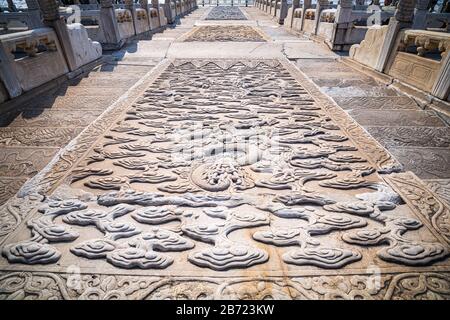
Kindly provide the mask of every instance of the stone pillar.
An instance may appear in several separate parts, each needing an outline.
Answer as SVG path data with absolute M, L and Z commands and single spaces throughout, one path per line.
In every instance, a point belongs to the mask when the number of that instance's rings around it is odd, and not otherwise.
M 114 8 L 113 0 L 100 0 L 100 29 L 103 33 L 105 43 L 103 44 L 105 49 L 109 49 L 120 48 L 124 41 L 121 39 Z
M 439 73 L 438 78 L 435 83 L 432 89 L 432 94 L 440 99 L 444 100 L 448 99 L 450 92 L 450 53 L 446 52 L 445 51 L 445 56 L 442 58 L 443 64 Z
M 152 5 L 152 9 L 153 8 L 157 10 L 159 25 L 159 28 L 162 24 L 159 8 L 159 0 L 151 0 Z M 151 19 L 150 16 L 149 19 Z
M 335 21 L 333 25 L 333 29 L 331 37 L 332 49 L 335 49 L 335 44 L 339 45 L 344 43 L 346 35 L 349 29 L 353 27 L 353 23 L 352 23 L 351 19 L 353 4 L 353 0 L 340 0 L 337 9 L 335 17 Z
M 133 24 L 134 32 L 135 36 L 137 34 L 136 21 L 136 13 L 134 5 L 134 1 L 132 0 L 124 0 L 124 7 L 125 9 L 130 11 L 131 13 L 132 20 Z
M 316 34 L 317 34 L 320 20 L 320 15 L 323 10 L 328 8 L 329 4 L 329 0 L 317 0 L 316 10 L 315 17 L 315 25 L 313 33 Z
M 400 0 L 398 4 L 397 9 L 394 16 L 390 19 L 386 36 L 383 43 L 381 52 L 376 65 L 375 69 L 380 72 L 383 72 L 386 65 L 388 61 L 389 57 L 392 52 L 399 31 L 404 28 L 410 28 L 412 24 L 414 13 L 414 9 L 416 0 Z
M 293 0 L 292 3 L 291 8 L 288 9 L 288 16 L 287 14 L 285 25 L 289 27 L 290 29 L 292 26 L 295 9 L 299 8 L 300 4 L 300 0 Z
M 168 25 L 174 22 L 175 18 L 176 17 L 173 17 L 171 9 L 171 0 L 165 0 L 164 6 L 164 10 Z
M 139 4 L 140 8 L 145 10 L 147 15 L 147 19 L 149 27 L 150 29 L 151 23 L 151 19 L 150 15 L 149 8 L 148 0 L 139 0 Z
M 397 6 L 397 8 L 394 15 L 396 20 L 402 23 L 410 24 L 413 20 L 416 1 L 417 0 L 400 0 Z
M 349 22 L 351 15 L 353 4 L 353 0 L 340 0 L 338 5 L 335 19 L 335 23 L 340 23 Z
M 13 12 L 17 11 L 17 9 L 13 1 L 14 0 L 7 0 L 8 8 L 9 10 Z
M 77 66 L 75 56 L 71 45 L 69 36 L 67 28 L 64 20 L 60 16 L 58 11 L 59 7 L 57 0 L 38 0 L 40 9 L 42 13 L 44 25 L 53 28 L 57 36 L 61 46 L 62 50 L 70 71 L 76 70 Z
M 17 97 L 21 95 L 23 90 L 18 79 L 14 68 L 12 64 L 14 57 L 11 57 L 11 53 L 5 49 L 3 44 L 4 43 L 0 42 L 0 82 L 2 82 L 8 94 L 10 99 Z
M 288 10 L 288 5 L 287 0 L 281 0 L 280 7 L 280 12 L 276 12 L 279 18 L 278 19 L 278 23 L 280 24 L 284 24 L 284 21 L 286 18 Z
M 415 29 L 426 29 L 426 16 L 428 12 L 428 8 L 430 1 L 431 0 L 417 0 L 416 7 L 415 5 L 413 24 L 412 28 Z
M 306 14 L 306 10 L 310 8 L 311 8 L 311 6 L 312 0 L 303 0 L 302 10 L 301 25 L 301 31 L 303 31 L 304 23 Z
M 28 28 L 30 29 L 34 29 L 42 26 L 41 15 L 39 4 L 37 0 L 26 0 L 28 11 L 27 11 L 29 19 L 28 20 Z

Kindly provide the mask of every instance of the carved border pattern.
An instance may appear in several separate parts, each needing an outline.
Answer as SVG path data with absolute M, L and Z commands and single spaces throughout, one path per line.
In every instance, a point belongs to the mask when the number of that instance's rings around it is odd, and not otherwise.
M 376 279 L 372 276 L 363 275 L 345 276 L 319 276 L 296 278 L 272 278 L 251 277 L 237 278 L 225 281 L 221 278 L 199 277 L 176 277 L 170 278 L 114 275 L 72 274 L 63 274 L 35 272 L 14 272 L 10 273 L 0 273 L 0 299 L 57 299 L 72 300 L 99 299 L 103 300 L 116 299 L 138 300 L 145 299 L 265 299 L 269 298 L 286 300 L 295 299 L 372 299 L 377 300 L 386 299 L 450 299 L 450 273 L 419 273 L 385 274 Z
M 403 199 L 411 208 L 415 212 L 419 212 L 418 217 L 422 219 L 428 226 L 437 231 L 437 236 L 444 239 L 444 241 L 450 244 L 450 210 L 446 203 L 432 192 L 411 172 L 393 174 L 385 178 L 388 182 L 397 192 L 401 194 Z

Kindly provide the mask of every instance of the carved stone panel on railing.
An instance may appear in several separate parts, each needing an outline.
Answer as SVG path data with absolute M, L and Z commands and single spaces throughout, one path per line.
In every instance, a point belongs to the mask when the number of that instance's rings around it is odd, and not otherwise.
M 434 84 L 438 78 L 441 71 L 443 62 L 450 48 L 450 34 L 444 33 L 421 30 L 404 30 L 399 35 L 397 48 L 397 52 L 393 52 L 390 62 L 387 68 L 387 73 L 396 78 L 428 92 L 431 92 Z

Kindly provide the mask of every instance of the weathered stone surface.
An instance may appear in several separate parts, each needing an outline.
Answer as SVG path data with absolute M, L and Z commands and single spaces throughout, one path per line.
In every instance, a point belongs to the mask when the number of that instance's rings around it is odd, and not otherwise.
M 450 204 L 450 179 L 432 179 L 428 180 L 424 180 L 428 188 L 435 193 L 440 197 L 447 202 L 447 205 Z
M 6 114 L 2 115 L 2 119 L 0 121 L 0 126 L 19 127 L 50 127 L 56 124 L 63 126 L 82 127 L 86 126 L 92 122 L 101 114 L 101 110 L 82 110 L 84 111 L 41 109 L 25 109 L 22 111 L 12 111 Z
M 448 148 L 450 145 L 450 128 L 446 127 L 375 127 L 367 126 L 366 128 L 373 137 L 384 145 L 390 148 L 393 147 L 441 147 Z
M 65 145 L 77 135 L 81 132 L 82 128 L 76 128 L 40 127 L 28 127 L 12 128 L 8 127 L 6 128 L 0 128 L 0 146 L 40 146 L 61 147 Z
M 450 178 L 450 149 L 446 148 L 391 148 L 390 150 L 399 161 L 404 165 L 406 170 L 413 170 L 421 179 Z
M 340 107 L 347 110 L 348 109 L 361 110 L 359 109 L 372 110 L 420 110 L 417 104 L 411 98 L 403 96 L 397 97 L 335 97 L 333 98 Z
M 260 57 L 287 57 L 281 33 L 273 32 L 281 43 L 209 42 L 173 42 L 154 50 L 162 40 L 142 41 L 117 54 L 120 64 L 105 67 L 119 83 L 118 70 L 126 74 L 123 81 L 104 91 L 104 76 L 87 78 L 50 104 L 48 112 L 109 109 L 94 121 L 53 160 L 50 166 L 24 185 L 19 195 L 11 198 L 0 209 L 0 298 L 43 299 L 87 299 L 91 298 L 152 299 L 244 298 L 263 299 L 415 299 L 450 298 L 449 231 L 449 206 L 445 199 L 447 183 L 423 182 L 410 172 L 396 173 L 402 166 L 343 110 L 313 84 L 326 84 L 326 70 L 341 70 L 341 85 L 363 93 L 373 88 L 375 94 L 367 98 L 343 94 L 334 100 L 350 109 L 382 112 L 369 116 L 380 122 L 393 109 L 399 110 L 390 123 L 416 121 L 415 128 L 438 130 L 429 142 L 446 141 L 447 127 L 417 127 L 417 124 L 439 125 L 427 112 L 409 112 L 411 100 L 398 93 L 394 95 L 363 75 L 333 60 L 315 59 L 309 67 L 301 68 L 310 79 L 285 59 L 256 59 Z M 0 199 L 9 197 L 21 184 L 0 176 Z M 8 160 L 10 165 L 1 167 L 5 174 L 34 171 L 27 169 L 41 164 L 14 166 L 14 160 Z M 422 163 L 436 163 L 443 171 L 432 176 L 445 176 L 447 154 L 438 160 L 426 158 Z M 175 55 L 183 59 L 164 60 L 149 74 L 151 56 L 171 57 Z M 317 44 L 305 42 L 305 55 L 313 56 Z M 137 71 L 139 82 L 131 86 L 132 71 Z M 191 23 L 189 28 L 170 37 L 177 39 L 195 24 Z M 39 157 L 30 153 L 19 163 Z M 197 49 L 202 45 L 212 47 L 199 54 Z M 449 146 L 425 149 L 447 151 Z M 254 8 L 242 8 L 247 14 L 256 12 Z M 410 150 L 417 153 L 422 147 L 411 146 Z M 270 26 L 273 22 L 265 19 L 264 24 Z
M 364 126 L 383 126 L 390 127 L 394 126 L 427 127 L 446 127 L 446 124 L 438 117 L 434 111 L 426 111 L 400 110 L 402 111 L 395 110 L 391 110 L 388 112 L 384 111 L 360 110 L 351 110 L 350 114 L 358 123 Z
M 249 26 L 239 26 L 220 25 L 216 26 L 203 26 L 195 27 L 192 32 L 190 32 L 184 40 L 188 42 L 195 41 L 209 42 L 210 41 L 223 41 L 246 42 L 262 42 L 266 41 L 261 33 L 254 28 Z
M 215 6 L 217 7 L 213 7 L 206 17 L 205 20 L 247 20 L 246 16 L 245 16 L 239 8 L 239 7 L 232 6 L 234 7 L 224 6 Z
M 11 177 L 1 177 L 0 175 L 0 206 L 4 204 L 5 203 L 17 193 L 22 185 L 27 181 L 27 178 L 21 177 L 23 178 Z
M 195 298 L 200 296 L 237 298 L 258 280 L 257 291 L 252 291 L 250 298 L 302 298 L 353 297 L 342 286 L 342 282 L 354 283 L 354 270 L 364 270 L 373 263 L 380 267 L 382 280 L 376 290 L 366 290 L 371 277 L 366 274 L 359 275 L 358 293 L 366 298 L 407 298 L 414 294 L 409 290 L 398 289 L 401 282 L 414 280 L 418 273 L 430 281 L 448 283 L 447 273 L 422 272 L 424 266 L 432 265 L 447 271 L 449 234 L 446 229 L 448 206 L 436 212 L 436 216 L 425 214 L 422 202 L 417 204 L 417 194 L 429 192 L 426 204 L 434 211 L 439 200 L 412 174 L 394 174 L 384 179 L 377 173 L 397 169 L 397 163 L 341 109 L 336 106 L 286 61 L 268 60 L 180 60 L 162 65 L 157 73 L 143 82 L 144 93 L 137 87 L 126 99 L 96 120 L 53 165 L 52 169 L 23 187 L 28 202 L 12 200 L 0 211 L 8 239 L 0 245 L 2 249 L 0 286 L 4 295 L 15 294 L 10 281 L 38 281 L 47 289 L 33 298 L 51 298 L 78 299 L 89 293 L 84 287 L 76 292 L 66 285 L 67 267 L 78 265 L 84 279 L 89 279 L 92 262 L 114 281 L 124 281 L 128 285 L 115 289 L 120 298 L 180 298 L 178 291 L 195 285 L 195 291 L 188 290 L 184 297 Z M 229 278 L 230 285 L 218 291 L 218 276 Z M 447 298 L 449 290 L 428 289 Z M 47 198 L 31 197 L 36 190 L 48 194 Z M 61 159 L 71 159 L 71 165 L 60 167 Z M 285 279 L 274 286 L 274 276 Z M 101 295 L 107 296 L 113 287 L 109 286 Z M 11 217 L 13 210 L 20 210 L 21 215 Z M 139 276 L 139 287 L 134 287 L 135 276 Z M 395 276 L 400 267 L 405 272 Z M 26 268 L 30 273 L 17 273 Z
M 15 177 L 31 177 L 39 171 L 43 169 L 47 163 L 51 160 L 58 150 L 58 148 L 42 147 L 30 147 L 26 148 L 22 147 L 2 147 L 0 150 L 0 176 Z

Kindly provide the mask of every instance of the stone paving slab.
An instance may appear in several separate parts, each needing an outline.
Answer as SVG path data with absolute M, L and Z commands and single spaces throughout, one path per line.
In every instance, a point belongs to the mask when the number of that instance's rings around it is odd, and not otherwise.
M 31 177 L 44 168 L 57 152 L 60 149 L 56 147 L 51 148 L 49 147 L 2 147 L 0 150 L 0 176 L 7 177 Z
M 182 41 L 191 42 L 197 41 L 204 42 L 265 42 L 267 38 L 261 32 L 254 28 L 249 26 L 236 26 L 212 25 L 210 26 L 200 26 L 196 27 L 184 37 Z
M 247 18 L 244 14 L 240 9 L 239 7 L 233 6 L 216 6 L 211 9 L 207 14 L 207 15 L 204 20 L 247 20 Z
M 396 97 L 335 97 L 333 98 L 340 107 L 346 110 L 352 109 L 355 110 L 415 110 L 421 110 L 419 106 L 411 98 L 404 96 L 400 96 Z
M 389 148 L 396 147 L 419 147 L 446 148 L 450 147 L 450 128 L 446 127 L 408 127 L 410 126 L 402 127 L 377 127 L 367 126 L 365 127 L 374 138 Z
M 405 166 L 405 170 L 414 170 L 417 176 L 423 179 L 450 178 L 450 148 L 399 148 L 395 147 L 388 150 Z
M 368 97 L 366 96 L 375 97 L 383 97 L 400 96 L 400 94 L 394 89 L 389 88 L 381 85 L 376 87 L 368 85 L 361 83 L 358 85 L 348 86 L 340 81 L 336 86 L 329 86 L 321 87 L 321 91 L 330 96 L 335 97 Z
M 283 55 L 281 51 L 283 45 L 267 42 L 194 42 L 174 42 L 171 46 L 167 53 L 167 58 L 178 59 L 193 58 L 191 59 L 212 58 L 232 58 L 241 58 L 250 56 L 255 59 L 283 58 Z
M 82 128 L 41 127 L 27 127 L 13 128 L 8 127 L 4 128 L 0 128 L 0 146 L 38 146 L 61 147 L 65 146 L 70 141 L 81 132 Z
M 0 176 L 0 206 L 4 204 L 5 203 L 17 193 L 21 187 L 27 180 L 27 178 L 8 177 L 4 177 Z
M 422 127 L 446 127 L 446 124 L 438 117 L 434 111 L 424 111 L 402 110 L 392 110 L 388 112 L 376 110 L 351 110 L 350 114 L 361 126 L 371 126 L 396 127 L 401 126 Z
M 47 108 L 54 110 L 104 110 L 113 102 L 117 95 L 107 96 L 73 96 L 47 96 L 31 101 L 25 105 L 22 109 L 26 109 L 31 110 Z
M 55 123 L 63 127 L 69 126 L 76 127 L 82 127 L 86 126 L 92 122 L 101 114 L 102 110 L 64 110 L 42 109 L 26 109 L 24 110 L 12 111 L 6 114 L 3 114 L 0 122 L 0 126 L 19 127 L 50 127 L 55 125 Z

